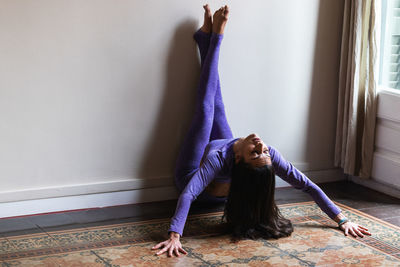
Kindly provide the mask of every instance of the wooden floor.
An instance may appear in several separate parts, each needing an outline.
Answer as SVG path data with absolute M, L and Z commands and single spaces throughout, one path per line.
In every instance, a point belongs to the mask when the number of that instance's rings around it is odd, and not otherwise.
M 145 220 L 159 218 L 171 218 L 174 213 L 177 200 L 138 204 L 87 210 L 65 212 L 52 214 L 20 217 L 7 219 L 0 219 L 0 237 L 34 233 L 38 232 L 58 230 L 99 225 L 104 225 L 124 222 Z M 359 210 L 395 225 L 400 226 L 400 199 L 394 198 L 354 183 L 345 181 L 319 184 L 322 190 L 333 200 Z M 292 203 L 313 200 L 309 195 L 299 190 L 290 187 L 276 189 L 275 197 L 277 204 Z M 202 204 L 193 203 L 190 214 L 196 214 L 223 210 L 223 204 L 211 206 Z

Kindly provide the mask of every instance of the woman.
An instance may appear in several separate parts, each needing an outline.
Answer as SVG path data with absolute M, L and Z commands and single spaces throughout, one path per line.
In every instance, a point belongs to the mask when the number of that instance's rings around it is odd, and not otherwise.
M 196 199 L 214 202 L 226 202 L 224 216 L 235 238 L 278 238 L 291 235 L 293 229 L 292 224 L 280 214 L 274 201 L 275 173 L 293 186 L 310 194 L 321 209 L 332 219 L 339 224 L 339 228 L 347 235 L 349 233 L 355 237 L 359 236 L 370 235 L 367 229 L 347 220 L 340 210 L 321 190 L 304 175 L 283 158 L 277 150 L 270 146 L 266 146 L 256 134 L 251 134 L 245 138 L 234 138 L 226 118 L 221 94 L 218 70 L 219 49 L 223 36 L 224 28 L 228 18 L 229 10 L 227 6 L 222 7 L 212 15 L 208 5 L 205 5 L 204 25 L 193 35 L 200 51 L 201 61 L 201 72 L 197 98 L 197 104 L 193 121 L 178 159 L 175 177 L 176 186 L 181 193 L 169 231 L 169 239 L 156 245 L 152 249 L 163 248 L 155 255 L 160 255 L 168 251 L 168 257 L 174 254 L 179 257 L 180 253 L 187 254 L 181 245 L 180 240 L 191 203 Z

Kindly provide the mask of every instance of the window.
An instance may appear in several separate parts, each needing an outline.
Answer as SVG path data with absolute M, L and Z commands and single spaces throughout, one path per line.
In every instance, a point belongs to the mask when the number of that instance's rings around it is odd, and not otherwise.
M 388 88 L 396 89 L 400 90 L 400 0 L 382 0 L 381 9 L 382 15 L 381 32 L 380 55 L 379 85 Z

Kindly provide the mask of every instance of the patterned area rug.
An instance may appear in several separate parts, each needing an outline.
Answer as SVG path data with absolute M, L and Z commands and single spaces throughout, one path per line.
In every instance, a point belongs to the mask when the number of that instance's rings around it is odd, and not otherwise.
M 0 261 L 3 266 L 139 266 L 298 266 L 400 266 L 400 228 L 338 203 L 347 217 L 367 227 L 372 233 L 371 237 L 359 238 L 345 237 L 332 221 L 312 201 L 278 206 L 284 215 L 292 220 L 295 229 L 291 237 L 274 240 L 245 240 L 233 244 L 221 223 L 222 212 L 199 215 L 189 217 L 181 242 L 188 255 L 178 258 L 170 258 L 165 255 L 155 256 L 150 247 L 165 239 L 170 219 L 155 220 L 51 232 L 14 237 L 0 238 Z

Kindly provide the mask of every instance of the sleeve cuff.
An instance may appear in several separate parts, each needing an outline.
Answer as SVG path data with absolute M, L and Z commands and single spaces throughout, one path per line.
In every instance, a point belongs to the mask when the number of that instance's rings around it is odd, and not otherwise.
M 181 238 L 182 236 L 182 232 L 184 231 L 181 231 L 175 228 L 171 227 L 168 231 L 168 236 L 170 232 L 175 232 L 179 234 Z

